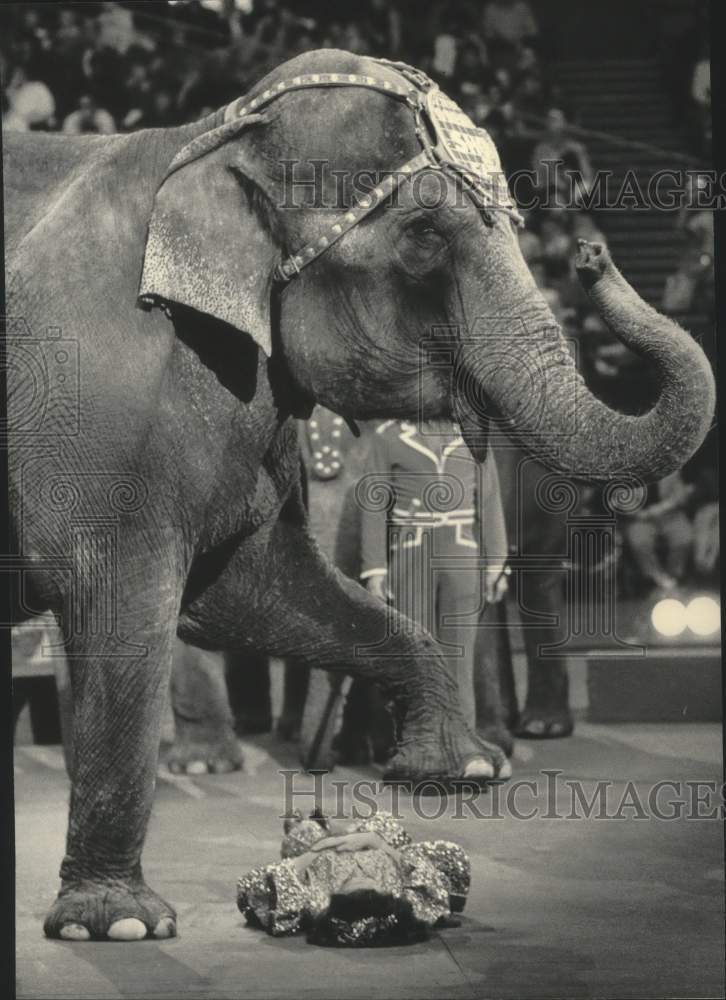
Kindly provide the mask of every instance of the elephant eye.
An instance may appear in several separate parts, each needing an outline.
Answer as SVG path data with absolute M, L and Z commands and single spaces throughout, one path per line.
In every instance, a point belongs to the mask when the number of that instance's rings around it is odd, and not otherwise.
M 420 217 L 411 222 L 407 229 L 409 235 L 426 246 L 431 246 L 441 240 L 441 236 L 432 222 L 425 218 Z

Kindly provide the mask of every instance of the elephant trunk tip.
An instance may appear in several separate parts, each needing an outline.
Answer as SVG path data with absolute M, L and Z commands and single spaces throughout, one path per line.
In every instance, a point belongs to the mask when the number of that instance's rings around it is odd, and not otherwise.
M 613 262 L 608 250 L 604 244 L 597 242 L 589 242 L 583 239 L 577 239 L 578 250 L 575 260 L 575 269 L 584 288 L 589 289 L 604 275 Z

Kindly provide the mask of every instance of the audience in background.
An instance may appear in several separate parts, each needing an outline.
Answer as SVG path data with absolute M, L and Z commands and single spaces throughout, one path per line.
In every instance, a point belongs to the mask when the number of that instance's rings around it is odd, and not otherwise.
M 710 159 L 711 134 L 709 44 L 710 34 L 709 3 L 704 0 L 690 0 L 689 4 L 681 0 L 658 0 L 656 17 L 653 22 L 657 30 L 658 60 L 664 85 L 672 106 L 674 127 L 686 138 L 695 154 Z
M 17 130 L 24 131 L 32 129 L 49 129 L 55 126 L 55 117 L 56 103 L 53 95 L 48 87 L 42 80 L 33 78 L 24 66 L 17 66 L 8 80 L 7 90 L 10 118 L 3 117 L 3 126 L 8 129 L 14 124 Z
M 645 582 L 661 589 L 672 589 L 683 580 L 688 569 L 693 539 L 693 526 L 685 508 L 694 491 L 693 485 L 685 483 L 680 473 L 676 472 L 648 489 L 646 501 L 642 508 L 622 519 L 621 530 L 639 572 Z
M 690 95 L 692 99 L 699 131 L 697 146 L 699 153 L 709 153 L 712 139 L 711 114 L 711 84 L 709 50 L 710 50 L 708 35 L 702 39 L 699 57 L 694 66 L 691 81 Z
M 574 197 L 576 205 L 578 198 L 589 191 L 593 178 L 593 172 L 585 146 L 569 134 L 566 116 L 561 109 L 551 108 L 546 115 L 546 124 L 544 132 L 534 148 L 532 155 L 532 166 L 537 176 L 538 187 L 544 196 L 549 195 L 561 203 L 569 206 L 571 202 L 570 191 Z M 581 178 L 581 184 L 573 183 L 573 178 Z
M 714 223 L 712 210 L 698 208 L 708 194 L 708 183 L 703 173 L 693 172 L 689 175 L 689 183 L 684 204 L 676 221 L 676 235 L 681 241 L 681 253 L 677 268 L 667 277 L 661 305 L 664 311 L 671 314 L 685 313 L 695 311 L 703 313 L 712 319 L 715 309 L 714 266 Z
M 709 433 L 703 445 L 683 470 L 684 479 L 694 486 L 691 508 L 693 520 L 693 549 L 692 568 L 696 579 L 700 584 L 717 578 L 720 554 L 718 487 L 718 433 L 715 425 Z
M 695 248 L 687 248 L 676 271 L 667 276 L 663 293 L 662 308 L 664 312 L 674 314 L 698 310 L 712 312 L 714 301 L 714 272 L 712 255 L 700 252 Z
M 507 53 L 516 54 L 526 42 L 532 43 L 538 35 L 538 26 L 530 5 L 524 0 L 491 0 L 484 8 L 482 19 L 482 27 L 485 38 L 495 47 L 503 50 Z
M 97 107 L 93 98 L 87 94 L 80 97 L 78 109 L 70 113 L 64 120 L 62 126 L 62 131 L 71 134 L 89 133 L 106 134 L 113 134 L 116 130 L 115 123 L 111 114 L 103 108 Z
M 90 97 L 99 109 L 107 110 L 122 130 L 142 127 L 150 113 L 149 96 L 161 89 L 171 95 L 170 122 L 193 120 L 205 110 L 239 95 L 274 65 L 308 48 L 335 46 L 366 54 L 413 61 L 432 74 L 456 100 L 478 95 L 487 101 L 482 118 L 516 101 L 526 115 L 546 111 L 547 79 L 535 46 L 539 30 L 530 6 L 523 0 L 491 0 L 483 6 L 466 2 L 438 2 L 427 16 L 415 11 L 411 0 L 367 0 L 353 9 L 321 0 L 258 0 L 247 4 L 221 4 L 215 11 L 193 1 L 171 7 L 155 1 L 136 6 L 114 3 L 20 7 L 13 10 L 14 28 L 0 46 L 6 65 L 6 80 L 19 73 L 43 86 L 57 102 L 59 122 L 78 109 L 80 97 Z M 56 128 L 51 112 L 42 115 L 36 110 L 28 127 Z M 13 104 L 13 112 L 28 120 Z M 401 28 L 406 13 L 406 32 Z

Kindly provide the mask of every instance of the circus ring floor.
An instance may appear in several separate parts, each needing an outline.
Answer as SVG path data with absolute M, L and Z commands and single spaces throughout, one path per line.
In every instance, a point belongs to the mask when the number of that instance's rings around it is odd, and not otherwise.
M 400 799 L 402 817 L 415 838 L 446 837 L 460 841 L 471 854 L 474 884 L 461 928 L 436 932 L 428 942 L 409 947 L 367 951 L 319 949 L 300 938 L 274 939 L 246 927 L 235 905 L 235 880 L 241 872 L 277 856 L 284 787 L 279 768 L 295 766 L 294 755 L 266 737 L 246 744 L 247 772 L 228 776 L 174 777 L 162 771 L 144 859 L 148 882 L 178 907 L 179 938 L 164 942 L 86 944 L 48 941 L 42 937 L 42 918 L 56 888 L 64 835 L 68 784 L 59 747 L 16 747 L 17 995 L 26 998 L 259 998 L 411 998 L 723 997 L 724 914 L 723 831 L 719 818 L 641 818 L 627 804 L 628 783 L 648 813 L 648 792 L 660 780 L 721 783 L 721 727 L 710 723 L 580 725 L 571 740 L 518 744 L 513 781 L 500 789 L 497 809 L 490 793 L 481 801 L 479 818 L 451 805 L 438 820 L 422 816 L 437 810 L 437 800 Z M 610 782 L 603 815 L 571 819 L 574 780 L 589 800 L 600 779 Z M 347 783 L 377 776 L 375 770 L 337 770 L 328 778 Z M 665 789 L 659 801 L 662 814 L 670 798 L 688 799 L 694 786 L 680 785 L 679 797 Z M 295 789 L 311 789 L 310 777 L 296 779 Z M 515 783 L 523 781 L 514 797 L 505 798 Z M 383 807 L 392 805 L 385 793 L 378 797 Z M 535 810 L 534 819 L 516 818 Z

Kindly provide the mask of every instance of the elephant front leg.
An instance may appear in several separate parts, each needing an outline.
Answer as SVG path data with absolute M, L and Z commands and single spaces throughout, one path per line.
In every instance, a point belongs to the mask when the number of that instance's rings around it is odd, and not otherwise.
M 225 669 L 220 656 L 187 645 L 177 640 L 174 651 L 171 687 L 171 696 L 175 727 L 175 741 L 167 755 L 166 762 L 170 772 L 190 774 L 223 773 L 241 769 L 244 759 L 234 730 L 225 680 Z
M 117 618 L 117 628 L 123 640 L 111 635 L 79 636 L 69 639 L 66 648 L 71 672 L 74 706 L 71 799 L 66 851 L 60 870 L 61 889 L 43 924 L 46 936 L 71 940 L 136 940 L 146 937 L 167 938 L 176 935 L 175 909 L 147 886 L 142 875 L 141 854 L 154 794 L 161 723 L 169 681 L 178 596 L 162 602 L 160 591 L 138 605 L 135 612 Z
M 245 561 L 262 568 L 248 584 L 249 618 L 244 624 L 247 641 L 275 656 L 294 657 L 297 663 L 350 673 L 379 683 L 384 695 L 394 703 L 398 724 L 397 747 L 385 777 L 406 780 L 507 777 L 512 771 L 501 749 L 480 739 L 465 725 L 455 681 L 449 675 L 437 644 L 429 635 L 338 572 L 326 561 L 303 527 L 280 520 L 265 540 L 257 539 L 258 550 L 241 551 L 236 562 L 182 615 L 182 635 L 194 636 L 195 629 L 216 630 L 220 644 L 239 615 L 240 580 L 245 578 Z

